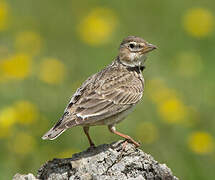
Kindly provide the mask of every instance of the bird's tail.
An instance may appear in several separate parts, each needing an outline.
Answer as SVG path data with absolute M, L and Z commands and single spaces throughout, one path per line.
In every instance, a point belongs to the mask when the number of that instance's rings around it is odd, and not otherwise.
M 42 139 L 45 140 L 49 139 L 50 140 L 54 140 L 55 139 L 63 133 L 66 129 L 52 128 L 47 132 L 47 133 L 42 136 Z

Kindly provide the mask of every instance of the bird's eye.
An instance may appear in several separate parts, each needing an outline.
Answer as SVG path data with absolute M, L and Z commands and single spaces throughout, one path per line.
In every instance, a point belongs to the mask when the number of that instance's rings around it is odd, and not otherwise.
M 129 46 L 130 48 L 134 48 L 135 45 L 131 43 L 130 45 L 129 43 Z

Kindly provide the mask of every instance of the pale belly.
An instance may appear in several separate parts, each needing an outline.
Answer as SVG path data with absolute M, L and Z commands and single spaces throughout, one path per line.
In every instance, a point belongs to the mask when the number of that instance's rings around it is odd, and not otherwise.
M 111 125 L 116 124 L 120 122 L 127 117 L 130 112 L 132 112 L 133 108 L 134 110 L 134 106 L 135 105 L 131 106 L 132 107 L 124 111 L 110 117 L 103 119 L 97 121 L 92 123 L 87 124 L 83 124 L 83 126 L 87 126 L 85 125 L 90 126 L 105 125 Z

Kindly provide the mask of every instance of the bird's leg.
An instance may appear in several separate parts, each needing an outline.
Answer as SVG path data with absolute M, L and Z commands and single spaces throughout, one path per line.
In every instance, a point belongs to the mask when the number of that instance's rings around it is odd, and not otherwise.
M 115 126 L 111 125 L 109 125 L 108 128 L 110 131 L 111 132 L 124 138 L 132 143 L 137 147 L 138 147 L 141 145 L 138 143 L 129 136 L 121 133 L 117 131 L 116 130 Z
M 91 139 L 89 133 L 89 126 L 84 126 L 83 128 L 84 132 L 86 135 L 88 139 L 90 146 L 91 147 L 95 147 L 95 145 Z

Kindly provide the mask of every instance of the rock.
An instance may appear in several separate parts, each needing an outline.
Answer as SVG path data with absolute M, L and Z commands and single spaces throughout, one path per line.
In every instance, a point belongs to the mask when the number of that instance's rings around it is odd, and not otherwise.
M 169 168 L 164 164 L 160 164 L 154 160 L 152 156 L 145 153 L 141 150 L 136 148 L 131 144 L 127 143 L 127 145 L 123 147 L 123 141 L 119 141 L 114 143 L 101 145 L 95 148 L 92 148 L 82 152 L 73 155 L 72 158 L 60 159 L 54 159 L 46 163 L 38 170 L 37 179 L 48 180 L 113 180 L 178 180 L 178 178 L 174 176 Z M 35 180 L 37 178 L 28 175 L 16 175 L 14 176 L 14 180 L 22 180 L 23 177 L 26 180 Z M 36 178 L 34 179 L 29 179 L 31 178 Z
M 13 180 L 39 180 L 36 178 L 35 177 L 34 175 L 30 173 L 27 175 L 22 175 L 17 173 L 13 178 Z

